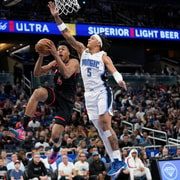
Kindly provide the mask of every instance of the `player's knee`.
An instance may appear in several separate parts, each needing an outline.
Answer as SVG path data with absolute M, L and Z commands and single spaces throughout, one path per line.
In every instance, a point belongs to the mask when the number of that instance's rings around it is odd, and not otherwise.
M 48 93 L 46 89 L 44 88 L 37 88 L 39 89 L 35 89 L 33 93 L 33 96 L 37 99 L 43 101 L 47 99 L 48 95 Z
M 40 96 L 41 92 L 40 88 L 36 89 L 35 89 L 33 93 L 33 96 L 38 97 Z

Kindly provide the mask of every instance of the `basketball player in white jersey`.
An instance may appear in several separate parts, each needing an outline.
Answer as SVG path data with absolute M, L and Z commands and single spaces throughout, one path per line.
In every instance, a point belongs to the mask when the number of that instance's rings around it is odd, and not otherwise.
M 109 176 L 113 176 L 119 173 L 124 166 L 124 162 L 121 160 L 121 156 L 117 137 L 114 131 L 111 126 L 112 110 L 112 104 L 113 98 L 111 89 L 107 85 L 105 79 L 105 75 L 106 67 L 113 76 L 118 84 L 126 90 L 126 85 L 123 79 L 121 74 L 117 71 L 112 62 L 110 58 L 106 54 L 107 50 L 110 46 L 107 39 L 97 34 L 93 35 L 88 39 L 88 43 L 86 48 L 82 43 L 79 42 L 70 34 L 68 29 L 59 16 L 57 11 L 53 2 L 49 2 L 48 6 L 56 22 L 59 29 L 64 37 L 74 49 L 76 49 L 80 58 L 80 63 L 81 73 L 84 85 L 85 91 L 85 103 L 87 110 L 89 118 L 93 123 L 97 129 L 101 138 L 102 139 L 109 156 L 112 162 L 111 167 L 108 173 Z

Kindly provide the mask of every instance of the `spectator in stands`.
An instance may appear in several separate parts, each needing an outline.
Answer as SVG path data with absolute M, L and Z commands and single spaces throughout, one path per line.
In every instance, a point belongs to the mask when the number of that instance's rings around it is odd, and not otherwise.
M 66 146 L 67 142 L 67 140 L 69 137 L 69 133 L 64 133 L 63 136 L 61 145 L 62 147 Z
M 18 156 L 18 160 L 20 160 L 23 164 L 26 168 L 27 167 L 29 160 L 26 155 L 24 150 L 20 150 L 17 155 Z
M 136 178 L 134 177 L 141 177 L 145 175 L 147 179 L 148 180 L 152 180 L 151 174 L 149 168 L 145 167 L 143 163 L 139 157 L 138 159 L 138 153 L 136 149 L 132 149 L 129 154 L 129 155 L 126 159 L 125 161 L 127 165 L 127 167 L 130 172 L 130 179 L 133 180 Z
M 152 144 L 148 136 L 148 133 L 144 131 L 143 133 L 143 137 L 141 137 L 139 141 L 139 145 L 144 146 L 148 146 L 152 145 Z
M 120 136 L 120 140 L 123 140 L 124 135 L 128 135 L 129 136 L 128 130 L 129 129 L 125 128 L 124 127 L 122 135 Z
M 68 159 L 67 155 L 63 155 L 62 158 L 62 162 L 59 164 L 58 169 L 58 180 L 63 180 L 67 179 L 71 180 L 76 178 L 76 172 L 73 162 L 69 162 Z
M 7 166 L 7 165 L 11 160 L 7 158 L 7 154 L 6 150 L 1 150 L 1 157 L 3 160 L 3 165 Z
M 120 123 L 121 120 L 120 115 L 118 111 L 119 110 L 114 110 L 113 112 L 112 121 L 116 121 L 116 122 Z
M 3 159 L 0 155 L 0 180 L 4 180 L 5 179 L 5 175 L 7 171 L 7 168 L 4 164 Z
M 18 160 L 18 157 L 16 153 L 12 153 L 14 154 L 11 154 L 11 163 L 10 161 L 7 165 L 7 168 L 8 170 L 13 169 L 15 169 L 14 163 Z M 22 162 L 20 160 L 20 169 L 23 173 L 25 169 L 25 168 Z
M 75 169 L 77 174 L 77 178 L 81 180 L 84 180 L 89 179 L 89 164 L 90 163 L 86 162 L 86 154 L 83 152 L 82 151 L 79 157 L 79 159 L 75 164 Z
M 86 155 L 86 159 L 88 156 L 89 155 L 85 152 L 83 152 L 85 151 L 80 149 L 78 153 L 77 151 L 77 154 L 73 161 L 74 165 L 77 161 L 79 161 L 81 153 L 85 153 Z
M 76 151 L 77 153 L 80 149 L 87 152 L 87 145 L 85 140 L 81 140 L 78 144 L 77 149 L 76 147 Z
M 106 150 L 106 148 L 104 154 L 101 158 L 101 160 L 106 164 L 111 162 L 110 158 Z
M 31 128 L 28 128 L 27 131 L 27 135 L 24 142 L 21 147 L 23 148 L 25 152 L 31 152 L 31 151 L 34 147 L 36 139 L 35 139 L 33 131 Z
M 165 123 L 165 128 L 164 126 L 163 131 L 167 133 L 168 137 L 172 138 L 173 136 L 173 125 L 168 119 Z
M 0 138 L 0 145 L 1 149 L 6 149 L 7 152 L 12 152 L 14 149 L 13 145 L 14 143 L 13 139 L 9 136 L 8 131 L 7 129 L 4 129 L 1 137 Z
M 140 133 L 141 132 L 137 129 L 134 129 L 132 133 L 136 138 L 139 143 L 140 137 L 141 139 Z
M 136 115 L 137 119 L 140 118 L 142 120 L 144 116 L 145 113 L 143 111 L 143 107 L 141 105 L 138 109 L 138 112 L 137 110 Z
M 106 171 L 104 162 L 100 159 L 99 154 L 98 152 L 93 152 L 93 160 L 90 164 L 89 162 L 89 179 L 94 180 L 98 179 L 99 180 L 104 180 L 106 175 L 107 175 L 107 172 Z
M 57 168 L 60 163 L 61 161 L 62 163 L 62 156 L 65 155 L 67 156 L 68 154 L 68 152 L 66 148 L 61 148 L 60 152 L 60 156 L 58 157 L 56 161 L 57 166 Z M 68 157 L 68 162 L 73 162 L 72 158 Z
M 87 114 L 82 114 L 82 121 L 83 121 L 82 125 L 88 129 L 90 129 L 90 128 L 92 125 L 88 119 L 88 118 Z
M 159 152 L 154 156 L 157 157 L 157 158 L 161 156 L 162 154 L 163 148 L 165 148 L 161 145 L 158 149 Z
M 170 154 L 169 153 L 168 148 L 163 147 L 165 148 L 162 149 L 162 154 L 159 155 L 158 158 L 163 159 L 168 159 L 172 158 Z
M 121 141 L 119 142 L 119 146 L 120 148 L 127 147 L 131 147 L 132 146 L 132 142 L 131 144 L 130 139 L 128 135 L 124 135 L 123 137 L 123 141 Z
M 28 126 L 29 127 L 35 130 L 40 126 L 40 122 L 38 121 L 36 117 L 34 117 L 29 121 Z
M 150 168 L 150 163 L 149 158 L 148 158 L 145 150 L 141 150 L 139 156 L 139 157 L 144 165 L 146 167 Z
M 134 134 L 131 134 L 130 137 L 130 141 L 132 144 L 132 146 L 138 146 L 139 144 L 139 142 Z
M 122 159 L 124 162 L 127 157 L 128 155 L 128 150 L 127 149 L 123 149 L 122 152 Z
M 131 123 L 135 123 L 137 120 L 136 115 L 136 111 L 132 108 L 134 107 L 129 106 L 127 109 L 126 115 L 130 116 L 129 117 L 129 119 Z
M 126 110 L 124 106 L 121 106 L 120 111 L 120 116 L 121 120 L 125 120 L 126 118 Z
M 149 118 L 147 118 L 145 126 L 147 128 L 153 129 L 153 124 L 151 123 L 151 119 Z
M 18 107 L 19 110 L 21 110 L 25 104 L 26 107 L 27 101 L 24 94 L 20 94 L 19 98 L 16 100 L 15 106 Z
M 11 103 L 10 98 L 7 97 L 5 100 L 4 104 L 3 109 L 4 116 L 11 115 L 12 114 L 12 110 L 14 106 L 12 102 Z
M 88 133 L 88 138 L 93 138 L 94 136 L 98 134 L 96 128 L 95 129 L 94 125 L 91 125 L 90 129 Z
M 137 121 L 134 126 L 134 129 L 137 130 L 141 131 L 144 126 L 143 122 L 142 121 L 141 117 L 137 117 Z
M 76 150 L 77 152 L 77 147 L 73 144 L 72 139 L 70 137 L 67 139 L 67 143 L 66 146 L 62 147 L 65 148 L 66 148 L 69 154 L 70 153 L 75 154 Z
M 95 146 L 93 146 L 91 155 L 89 155 L 88 156 L 87 162 L 90 164 L 93 160 L 93 155 L 92 155 L 94 152 L 98 152 L 98 148 Z
M 172 157 L 179 158 L 180 158 L 180 147 L 177 147 L 176 152 L 176 154 Z
M 79 124 L 77 127 L 75 132 L 76 134 L 77 139 L 79 139 L 79 141 L 87 137 L 86 132 L 83 125 Z
M 39 140 L 37 143 L 36 141 L 35 148 L 40 148 L 38 147 L 42 146 L 44 147 L 44 151 L 46 147 L 49 147 L 49 143 L 45 142 L 45 136 L 42 134 L 40 134 Z
M 55 119 L 53 117 L 51 124 L 49 126 L 49 130 L 52 131 L 52 129 L 55 123 Z
M 160 123 L 159 120 L 156 120 L 154 123 L 153 129 L 157 130 L 162 131 L 162 128 Z
M 24 180 L 23 175 L 22 169 L 21 171 L 20 168 L 20 162 L 21 161 L 17 160 L 14 162 L 14 166 L 15 168 L 11 170 L 10 175 L 11 180 Z
M 48 147 L 46 148 L 45 149 L 45 155 L 46 157 L 41 159 L 44 164 L 46 168 L 52 170 L 54 172 L 55 172 L 57 168 L 57 164 L 55 161 L 53 164 L 49 164 L 48 162 L 48 158 L 51 153 L 51 149 Z
M 27 171 L 28 179 L 33 180 L 43 179 L 44 180 L 52 180 L 50 179 L 52 178 L 48 177 L 47 172 L 47 170 L 45 166 L 41 161 L 40 157 L 40 153 L 38 152 L 34 152 L 33 155 L 32 159 L 29 163 L 27 169 Z
M 98 151 L 98 152 L 100 155 L 100 157 L 104 156 L 105 150 L 104 144 L 102 140 L 101 140 L 99 136 L 96 140 L 95 146 L 97 147 Z
M 132 99 L 129 100 L 130 105 L 134 108 L 138 108 L 137 107 L 139 103 L 139 102 L 136 95 L 134 95 L 133 94 Z M 136 115 L 137 115 L 137 114 L 136 113 Z

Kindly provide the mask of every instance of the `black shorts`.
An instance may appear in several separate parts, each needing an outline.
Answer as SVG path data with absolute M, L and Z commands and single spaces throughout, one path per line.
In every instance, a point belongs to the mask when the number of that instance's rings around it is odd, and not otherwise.
M 44 103 L 50 106 L 54 106 L 56 109 L 56 115 L 54 116 L 55 120 L 55 123 L 58 124 L 65 126 L 68 122 L 72 114 L 75 100 L 73 96 L 69 94 L 56 90 L 58 89 L 54 89 L 46 87 L 45 88 L 47 89 L 48 93 L 48 99 Z

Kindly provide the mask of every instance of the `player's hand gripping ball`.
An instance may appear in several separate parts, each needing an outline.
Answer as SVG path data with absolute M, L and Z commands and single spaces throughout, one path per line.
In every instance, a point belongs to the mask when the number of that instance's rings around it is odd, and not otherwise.
M 52 53 L 49 52 L 49 48 L 47 43 L 50 42 L 52 42 L 50 39 L 44 38 L 42 39 L 41 39 L 36 43 L 35 47 L 35 51 L 38 53 L 43 55 L 44 56 L 48 56 Z

